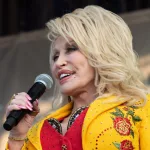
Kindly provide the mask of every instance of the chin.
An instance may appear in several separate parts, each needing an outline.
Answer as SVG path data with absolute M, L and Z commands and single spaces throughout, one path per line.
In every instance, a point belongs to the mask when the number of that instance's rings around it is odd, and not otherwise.
M 75 90 L 76 89 L 70 88 L 63 89 L 65 88 L 61 89 L 61 93 L 68 96 L 74 95 L 73 94 Z

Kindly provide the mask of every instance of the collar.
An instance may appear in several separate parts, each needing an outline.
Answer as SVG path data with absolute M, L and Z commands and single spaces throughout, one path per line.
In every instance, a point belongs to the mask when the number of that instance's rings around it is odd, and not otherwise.
M 47 116 L 42 120 L 40 121 L 32 127 L 29 131 L 27 136 L 29 140 L 34 146 L 36 149 L 41 150 L 42 150 L 40 139 L 40 132 L 42 127 L 45 120 L 51 118 L 59 119 L 60 118 L 64 118 L 70 114 L 73 106 L 73 102 L 71 102 L 61 108 L 59 109 L 55 112 Z
M 117 97 L 115 96 L 110 96 L 106 98 L 101 98 L 97 99 L 91 103 L 87 112 L 83 123 L 82 132 L 82 141 L 83 149 L 85 149 L 85 143 L 84 145 L 86 138 L 86 133 L 88 128 L 91 123 L 96 117 L 104 112 L 117 106 L 125 102 L 125 100 L 121 99 L 121 101 L 114 103 L 107 102 L 108 100 L 112 100 Z M 40 132 L 42 127 L 45 120 L 51 118 L 59 119 L 60 118 L 64 118 L 70 114 L 72 110 L 73 104 L 73 102 L 71 102 L 59 109 L 55 112 L 49 115 L 39 122 L 32 127 L 28 133 L 28 137 L 29 141 L 33 144 L 36 149 L 41 150 L 42 150 L 41 144 L 40 141 Z

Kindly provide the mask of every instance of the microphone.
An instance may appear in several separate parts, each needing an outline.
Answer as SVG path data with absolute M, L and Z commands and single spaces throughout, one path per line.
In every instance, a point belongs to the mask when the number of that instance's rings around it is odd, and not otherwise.
M 29 102 L 33 103 L 34 101 L 42 96 L 46 89 L 50 89 L 52 87 L 53 81 L 51 77 L 49 75 L 45 74 L 39 74 L 41 75 L 37 76 L 32 87 L 30 88 L 28 92 L 27 92 L 29 96 L 30 96 L 32 100 Z M 15 110 L 11 111 L 7 118 L 6 119 L 5 123 L 3 125 L 4 129 L 8 131 L 10 131 L 13 127 L 17 125 L 21 119 L 25 116 L 25 114 L 29 113 L 30 111 L 26 109 L 23 109 L 19 110 Z

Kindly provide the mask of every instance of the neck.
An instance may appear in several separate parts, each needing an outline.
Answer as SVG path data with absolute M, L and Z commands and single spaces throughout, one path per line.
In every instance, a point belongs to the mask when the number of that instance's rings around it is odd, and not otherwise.
M 85 92 L 82 93 L 77 96 L 73 96 L 72 98 L 73 98 L 74 105 L 73 106 L 73 110 L 71 111 L 74 111 L 79 108 L 83 106 L 88 106 L 95 100 L 97 96 L 96 96 L 94 91 L 93 93 L 89 92 L 91 93 Z

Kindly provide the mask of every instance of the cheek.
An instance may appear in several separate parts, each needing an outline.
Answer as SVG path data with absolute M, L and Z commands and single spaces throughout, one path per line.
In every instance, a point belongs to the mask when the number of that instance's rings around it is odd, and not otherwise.
M 89 77 L 91 80 L 95 78 L 95 69 L 91 66 L 89 65 L 88 61 L 87 61 L 84 67 L 86 68 L 85 71 L 85 75 Z
M 93 68 L 89 67 L 86 72 L 88 73 L 84 74 L 90 79 L 88 80 L 94 80 L 95 76 L 95 72 Z
M 52 72 L 53 77 L 55 77 L 55 72 L 56 68 L 54 64 L 53 66 L 50 66 L 51 74 Z
M 80 64 L 80 70 L 83 77 L 84 79 L 84 76 L 86 80 L 90 80 L 90 81 L 94 79 L 95 77 L 95 69 L 94 68 L 90 66 L 88 62 L 84 63 L 86 62 L 84 62 Z

